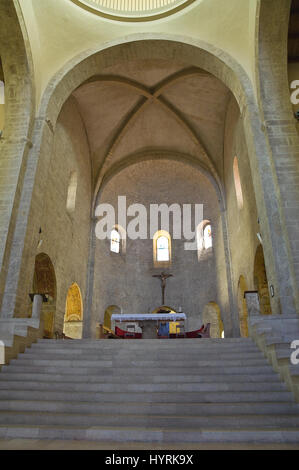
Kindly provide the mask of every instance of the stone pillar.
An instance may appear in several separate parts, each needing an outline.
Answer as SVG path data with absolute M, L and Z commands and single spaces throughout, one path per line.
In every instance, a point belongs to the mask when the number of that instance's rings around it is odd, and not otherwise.
M 41 317 L 41 313 L 43 300 L 43 296 L 40 294 L 34 294 L 32 310 L 32 318 L 39 318 Z
M 83 329 L 82 338 L 96 338 L 96 331 L 98 319 L 93 318 L 93 297 L 94 279 L 95 257 L 96 240 L 95 229 L 98 219 L 94 216 L 91 221 L 91 228 L 89 242 L 89 254 L 87 270 L 86 293 L 84 301 L 84 308 Z
M 26 51 L 26 45 L 30 44 L 27 38 L 22 37 L 26 32 L 26 28 L 21 29 L 22 19 L 19 15 L 17 2 L 0 0 L 0 11 L 1 23 L 0 34 L 1 54 L 5 83 L 5 120 L 2 138 L 0 140 L 0 179 L 1 183 L 0 194 L 0 309 L 8 270 L 9 256 L 12 244 L 12 240 L 17 208 L 19 203 L 27 156 L 31 145 L 31 136 L 34 114 L 34 98 L 30 67 L 31 61 L 29 46 Z M 14 310 L 11 303 L 10 311 Z
M 244 293 L 244 297 L 246 301 L 248 316 L 250 318 L 254 316 L 257 316 L 261 314 L 259 300 L 258 292 L 256 291 L 245 291 Z
M 275 185 L 271 193 L 267 190 L 267 198 L 271 198 L 269 204 L 273 210 L 271 233 L 273 240 L 273 247 L 274 255 L 277 260 L 278 285 L 273 281 L 276 290 L 279 294 L 271 299 L 272 305 L 279 300 L 281 307 L 281 312 L 277 311 L 275 313 L 297 314 L 299 309 L 299 295 L 298 291 L 299 267 L 298 219 L 299 215 L 299 159 L 299 138 L 296 128 L 296 121 L 292 110 L 288 80 L 287 59 L 287 45 L 291 0 L 262 0 L 260 7 L 257 66 L 258 74 L 258 100 L 261 114 L 264 120 L 263 129 L 267 142 L 270 164 L 273 172 Z M 270 174 L 264 165 L 265 176 Z M 265 262 L 267 267 L 267 253 L 265 253 Z M 273 207 L 277 199 L 277 208 Z

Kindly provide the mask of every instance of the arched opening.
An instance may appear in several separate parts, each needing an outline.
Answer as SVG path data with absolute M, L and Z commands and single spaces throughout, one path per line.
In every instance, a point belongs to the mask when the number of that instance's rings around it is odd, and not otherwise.
M 80 339 L 82 338 L 83 324 L 83 306 L 81 292 L 79 287 L 77 283 L 73 283 L 69 288 L 67 293 L 65 313 L 64 320 L 64 326 L 63 331 L 66 336 L 71 338 Z
M 239 319 L 240 331 L 241 337 L 248 337 L 248 313 L 247 309 L 246 300 L 244 297 L 244 292 L 248 290 L 246 282 L 244 276 L 241 275 L 239 280 L 238 287 L 238 305 Z
M 167 231 L 163 230 L 159 230 L 154 234 L 153 241 L 153 258 L 155 267 L 166 267 L 171 265 L 171 239 L 170 235 Z
M 224 328 L 221 316 L 220 308 L 217 303 L 213 302 L 209 302 L 209 303 L 205 305 L 202 316 L 203 324 L 206 325 L 210 322 L 210 337 L 213 338 L 224 338 Z
M 104 314 L 104 321 L 103 325 L 104 333 L 113 333 L 112 328 L 111 322 L 111 318 L 112 314 L 121 314 L 121 308 L 116 305 L 111 305 L 107 307 Z
M 200 258 L 205 258 L 211 251 L 213 244 L 212 228 L 211 223 L 209 220 L 203 220 L 197 227 L 196 235 L 197 237 L 197 250 L 198 260 L 202 259 Z
M 208 250 L 206 249 L 212 248 L 212 231 L 210 223 L 206 224 L 203 230 L 203 237 L 204 249 Z
M 119 254 L 124 255 L 126 254 L 126 242 L 127 238 L 126 235 L 126 231 L 121 225 L 117 224 L 116 224 L 111 231 L 110 236 L 110 252 Z
M 110 251 L 116 253 L 120 253 L 121 245 L 121 238 L 119 233 L 118 230 L 114 229 L 111 231 L 110 238 Z
M 272 314 L 268 284 L 265 263 L 264 258 L 264 254 L 262 245 L 259 245 L 256 251 L 255 259 L 254 264 L 254 280 L 255 288 L 258 292 L 259 296 L 261 314 Z
M 231 83 L 235 93 L 243 111 L 246 119 L 250 116 L 254 116 L 255 106 L 255 101 L 251 99 L 253 95 L 246 74 L 241 71 L 243 70 L 232 67 L 233 63 L 224 53 L 219 57 L 214 57 L 212 48 L 203 44 L 198 41 L 198 48 L 194 41 L 194 48 L 188 44 L 179 44 L 179 51 L 182 56 L 186 50 L 186 57 L 192 66 L 200 66 L 210 73 L 214 73 L 228 85 Z M 168 47 L 159 47 L 159 39 L 166 39 L 160 36 L 152 43 L 156 46 L 151 49 L 155 52 L 149 52 L 150 48 L 143 45 L 141 39 L 131 43 L 114 47 L 119 57 L 119 48 L 124 47 L 130 50 L 130 57 L 139 57 L 141 48 L 148 55 L 155 56 L 156 52 L 158 57 L 162 56 L 164 50 L 173 57 L 179 57 L 178 53 L 174 56 L 173 49 L 175 46 L 175 41 L 160 41 Z M 94 57 L 86 58 L 82 67 L 80 63 L 76 64 L 76 87 L 90 79 L 95 74 L 100 72 L 103 62 L 94 53 Z M 72 72 L 70 67 L 64 71 L 63 80 L 59 89 L 63 89 L 63 84 L 66 84 L 65 93 L 71 93 L 74 86 L 72 83 Z M 49 101 L 44 100 L 45 105 L 49 105 L 49 110 L 53 111 L 53 118 L 55 121 L 55 100 L 57 95 L 55 90 Z M 250 139 L 261 136 L 260 126 L 252 126 L 253 132 L 251 133 L 250 125 L 248 125 L 248 135 Z M 51 81 L 51 87 L 54 89 L 59 80 L 58 75 Z M 110 64 L 115 63 L 114 52 L 114 48 L 111 48 Z M 258 159 L 253 150 L 252 155 L 253 164 L 256 164 Z M 267 214 L 271 212 L 271 207 L 266 207 Z M 264 207 L 264 200 L 259 206 Z M 143 38 L 136 35 L 137 40 Z M 63 96 L 58 101 L 62 103 Z M 100 167 L 105 169 L 105 163 Z M 258 199 L 263 199 L 261 194 Z M 43 116 L 49 113 L 42 113 Z M 102 52 L 106 55 L 106 50 Z M 137 50 L 135 55 L 135 46 Z M 208 50 L 204 50 L 205 46 Z M 106 155 L 110 155 L 108 151 Z M 263 149 L 260 152 L 262 155 Z
M 56 307 L 56 279 L 54 267 L 51 260 L 48 255 L 44 253 L 39 253 L 35 259 L 35 266 L 33 284 L 33 292 L 40 294 L 48 294 L 48 302 L 42 303 L 42 318 L 44 325 L 44 337 L 49 338 L 53 338 Z

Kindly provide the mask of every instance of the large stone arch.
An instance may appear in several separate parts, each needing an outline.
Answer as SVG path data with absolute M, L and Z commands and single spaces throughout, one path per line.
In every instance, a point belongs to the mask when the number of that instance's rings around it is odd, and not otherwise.
M 275 232 L 274 250 L 280 253 L 280 261 L 283 267 L 289 264 L 289 283 L 285 283 L 280 286 L 281 292 L 280 299 L 282 306 L 281 312 L 285 313 L 285 302 L 294 292 L 298 310 L 299 256 L 299 249 L 296 240 L 298 230 L 296 224 L 299 213 L 299 187 L 296 182 L 299 177 L 299 167 L 298 163 L 299 151 L 299 138 L 291 102 L 287 68 L 288 58 L 288 34 L 291 4 L 292 0 L 262 0 L 259 5 L 257 32 L 256 77 L 259 106 L 264 125 L 265 140 L 267 144 L 267 152 L 275 174 L 274 182 L 275 182 L 278 204 L 278 212 L 274 214 L 275 222 L 280 219 L 283 245 Z M 268 268 L 269 247 L 267 243 L 263 243 L 266 267 L 269 283 L 272 277 Z M 272 312 L 276 312 L 271 300 Z
M 14 268 L 18 273 L 18 277 L 9 269 L 6 287 L 7 301 L 3 306 L 3 313 L 16 311 L 20 306 L 23 293 L 20 278 L 27 275 L 27 247 L 36 240 L 34 224 L 38 217 L 38 209 L 35 204 L 36 194 L 43 192 L 42 164 L 51 150 L 54 129 L 60 111 L 64 103 L 71 93 L 85 81 L 98 74 L 104 67 L 120 61 L 141 58 L 161 58 L 182 61 L 201 68 L 217 77 L 229 88 L 237 100 L 243 121 L 247 144 L 250 157 L 250 164 L 260 220 L 261 231 L 268 248 L 265 254 L 268 275 L 278 294 L 272 301 L 272 310 L 276 312 L 293 313 L 298 309 L 298 296 L 290 254 L 287 248 L 287 239 L 281 215 L 281 202 L 277 187 L 275 172 L 270 158 L 268 145 L 252 85 L 243 68 L 230 56 L 221 50 L 202 41 L 180 36 L 171 36 L 163 34 L 136 34 L 103 45 L 99 48 L 89 50 L 70 61 L 51 81 L 44 93 L 39 110 L 39 119 L 35 129 L 34 146 L 31 150 L 24 185 L 31 197 L 22 198 L 15 236 Z M 26 237 L 19 238 L 20 228 L 24 229 L 24 219 L 27 225 Z M 86 322 L 86 331 L 91 329 Z M 34 217 L 30 217 L 34 208 Z M 92 280 L 88 278 L 88 287 Z M 90 296 L 87 288 L 87 300 Z M 36 175 L 33 182 L 32 174 Z M 30 218 L 34 221 L 29 225 Z M 89 310 L 87 304 L 85 311 Z
M 0 169 L 1 190 L 0 203 L 0 302 L 1 306 L 13 235 L 16 221 L 17 211 L 20 201 L 20 197 L 29 150 L 32 145 L 31 141 L 34 122 L 35 101 L 34 97 L 33 68 L 30 48 L 26 30 L 19 7 L 18 2 L 14 1 L 0 0 L 0 15 L 1 19 L 0 38 L 0 55 L 5 83 L 5 119 L 3 133 L 0 139 L 0 158 L 2 162 Z

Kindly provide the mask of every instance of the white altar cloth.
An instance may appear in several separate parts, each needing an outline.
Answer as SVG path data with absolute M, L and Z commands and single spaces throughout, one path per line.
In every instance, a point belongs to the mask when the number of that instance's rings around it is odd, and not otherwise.
M 111 319 L 111 321 L 123 322 L 138 321 L 156 320 L 159 321 L 173 321 L 186 320 L 186 316 L 185 313 L 172 313 L 168 314 L 160 313 L 156 313 L 154 314 L 112 314 Z

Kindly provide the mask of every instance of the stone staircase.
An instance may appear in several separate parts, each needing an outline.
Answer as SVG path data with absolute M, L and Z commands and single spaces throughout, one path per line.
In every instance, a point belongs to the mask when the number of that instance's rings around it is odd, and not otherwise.
M 40 340 L 8 365 L 3 366 L 0 375 L 0 439 L 35 439 L 78 440 L 125 443 L 131 446 L 135 443 L 162 444 L 167 449 L 167 444 L 216 443 L 299 444 L 299 405 L 251 339 L 247 338 L 226 339 L 127 340 Z
M 290 360 L 291 353 L 295 350 L 291 347 L 294 340 L 299 341 L 299 319 L 298 315 L 259 315 L 250 317 L 249 326 L 250 335 L 269 362 L 282 379 L 287 385 L 288 389 L 293 393 L 297 402 L 299 402 L 299 364 L 293 366 Z

